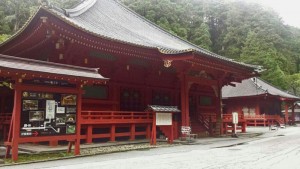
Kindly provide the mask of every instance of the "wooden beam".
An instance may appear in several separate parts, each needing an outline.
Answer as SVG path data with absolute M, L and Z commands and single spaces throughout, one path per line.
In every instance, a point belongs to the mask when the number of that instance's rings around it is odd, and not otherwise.
M 204 78 L 197 77 L 187 76 L 186 78 L 188 82 L 190 82 L 202 85 L 206 85 L 210 86 L 214 85 L 218 85 L 218 82 L 215 80 L 208 79 Z

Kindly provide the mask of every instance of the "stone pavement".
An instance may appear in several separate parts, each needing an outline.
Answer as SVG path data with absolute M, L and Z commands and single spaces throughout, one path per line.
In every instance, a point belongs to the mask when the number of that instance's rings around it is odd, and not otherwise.
M 201 138 L 195 139 L 189 142 L 176 140 L 175 139 L 174 143 L 184 144 L 188 144 L 211 145 L 212 148 L 223 147 L 234 145 L 236 145 L 246 143 L 253 140 L 259 139 L 259 137 L 268 137 L 276 134 L 278 135 L 283 131 L 286 129 L 280 129 L 277 131 L 270 131 L 268 127 L 248 127 L 247 129 L 247 133 L 237 133 L 238 137 L 239 138 L 234 138 L 228 135 L 226 136 Z M 55 147 L 51 147 L 47 145 L 33 144 L 28 144 L 30 143 L 26 144 L 20 144 L 19 147 L 19 153 L 38 153 L 47 152 L 66 151 L 67 149 L 67 145 L 60 145 Z M 127 145 L 134 144 L 149 143 L 149 140 L 138 140 L 134 141 L 111 142 L 104 143 L 82 144 L 80 145 L 81 149 L 87 149 L 100 147 L 104 147 L 118 145 Z M 0 157 L 3 157 L 5 153 L 5 147 L 1 146 L 0 147 Z M 157 141 L 161 141 L 163 140 L 159 140 Z
M 60 145 L 53 147 L 47 145 L 35 144 L 29 143 L 25 143 L 27 144 L 19 144 L 19 153 L 44 153 L 48 152 L 65 151 L 67 150 L 67 145 Z M 149 142 L 149 140 L 138 140 L 134 141 L 130 141 L 114 142 L 99 143 L 87 144 L 81 144 L 80 147 L 82 149 L 90 148 L 103 147 L 109 146 L 120 145 L 136 144 L 145 143 Z M 0 145 L 0 156 L 4 156 L 5 151 L 5 147 L 1 147 Z M 74 145 L 72 148 L 74 149 Z

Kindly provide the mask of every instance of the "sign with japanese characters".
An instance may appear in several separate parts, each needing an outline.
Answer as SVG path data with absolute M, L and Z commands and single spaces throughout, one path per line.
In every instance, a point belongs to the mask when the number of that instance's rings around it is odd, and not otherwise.
M 21 137 L 29 137 L 63 135 L 76 134 L 76 127 L 77 111 L 76 107 L 77 103 L 77 95 L 75 94 L 54 93 L 40 92 L 27 91 L 23 91 L 22 94 L 21 122 L 21 126 L 20 133 Z
M 189 126 L 181 126 L 181 133 L 184 134 L 190 134 L 191 132 L 191 127 Z
M 172 113 L 156 113 L 156 125 L 159 126 L 168 125 L 172 125 Z
M 237 112 L 233 112 L 232 115 L 232 123 L 234 124 L 238 124 L 238 113 Z

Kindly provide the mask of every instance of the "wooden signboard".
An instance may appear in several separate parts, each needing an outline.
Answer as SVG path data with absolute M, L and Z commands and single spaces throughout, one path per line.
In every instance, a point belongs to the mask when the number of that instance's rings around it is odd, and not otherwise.
M 172 125 L 172 113 L 156 113 L 156 125 L 159 126 Z
M 76 114 L 77 95 L 75 94 L 49 93 L 51 92 L 41 92 L 23 91 L 22 94 L 21 120 L 20 129 L 20 136 L 23 137 L 35 136 L 33 137 L 42 136 L 67 135 L 71 135 L 76 133 Z
M 238 124 L 238 113 L 236 112 L 232 112 L 232 123 L 234 124 Z

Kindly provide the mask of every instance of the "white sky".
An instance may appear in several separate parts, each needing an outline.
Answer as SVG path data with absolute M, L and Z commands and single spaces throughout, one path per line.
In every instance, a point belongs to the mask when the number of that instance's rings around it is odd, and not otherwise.
M 300 28 L 300 0 L 248 0 L 246 1 L 252 2 L 256 2 L 269 7 L 273 8 L 282 18 L 285 24 L 286 24 Z

